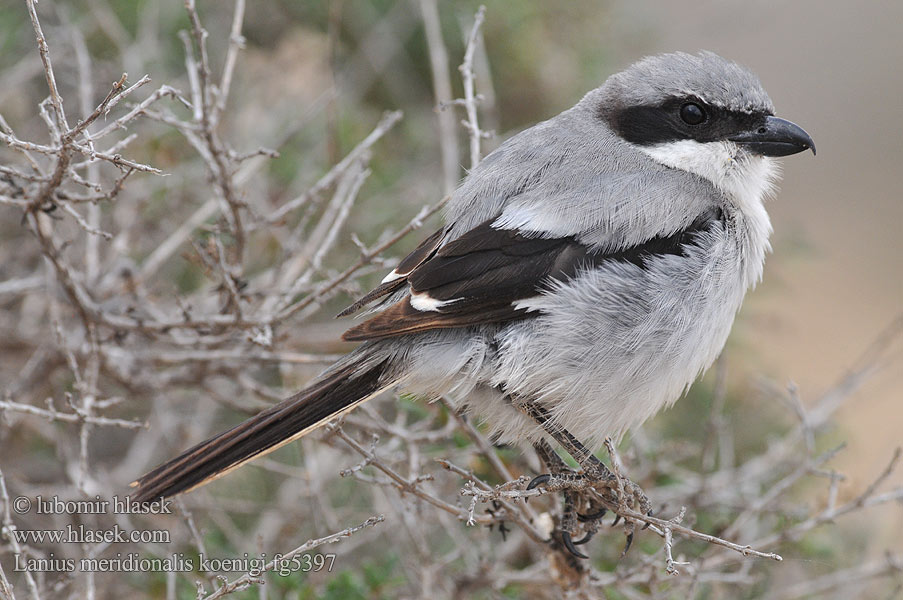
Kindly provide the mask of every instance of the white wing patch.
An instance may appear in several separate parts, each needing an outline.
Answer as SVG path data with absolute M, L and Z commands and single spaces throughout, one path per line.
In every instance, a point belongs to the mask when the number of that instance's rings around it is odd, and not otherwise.
M 438 312 L 440 308 L 457 301 L 457 298 L 446 300 L 440 300 L 433 298 L 426 292 L 421 292 L 419 293 L 412 293 L 410 297 L 410 303 L 413 308 L 420 311 L 429 311 Z
M 543 305 L 544 295 L 537 295 L 531 297 L 525 298 L 512 302 L 512 306 L 517 310 L 524 310 L 528 312 L 540 311 Z
M 397 269 L 395 269 L 382 279 L 381 283 L 384 284 L 398 279 L 406 276 L 408 274 L 402 274 L 398 273 Z

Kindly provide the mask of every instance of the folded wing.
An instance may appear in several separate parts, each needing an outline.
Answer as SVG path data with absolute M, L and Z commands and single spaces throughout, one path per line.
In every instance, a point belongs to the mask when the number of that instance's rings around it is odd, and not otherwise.
M 537 315 L 520 306 L 518 301 L 543 293 L 555 281 L 561 281 L 574 277 L 580 269 L 594 268 L 607 261 L 625 261 L 643 267 L 650 258 L 667 254 L 683 255 L 686 246 L 715 224 L 722 225 L 723 216 L 720 209 L 714 208 L 701 215 L 686 229 L 653 238 L 639 245 L 613 252 L 595 252 L 572 237 L 546 238 L 525 235 L 515 230 L 495 228 L 491 219 L 440 247 L 442 232 L 433 235 L 400 264 L 380 286 L 342 313 L 347 314 L 377 298 L 408 287 L 408 295 L 370 319 L 348 330 L 342 337 L 349 341 L 375 340 L 434 329 L 459 327 L 501 322 L 531 317 Z

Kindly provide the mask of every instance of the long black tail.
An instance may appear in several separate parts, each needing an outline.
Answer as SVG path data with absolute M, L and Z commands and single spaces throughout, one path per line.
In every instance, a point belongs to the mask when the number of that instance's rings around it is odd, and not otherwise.
M 393 383 L 385 381 L 386 361 L 362 368 L 362 361 L 349 361 L 301 391 L 242 423 L 197 445 L 151 471 L 130 485 L 137 490 L 130 495 L 133 501 L 144 503 L 190 490 L 222 476 L 245 463 L 295 440 L 372 397 Z

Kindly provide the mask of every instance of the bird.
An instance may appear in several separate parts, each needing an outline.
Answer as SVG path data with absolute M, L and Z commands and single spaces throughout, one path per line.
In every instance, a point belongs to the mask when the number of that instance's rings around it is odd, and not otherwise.
M 761 279 L 772 227 L 763 202 L 775 193 L 780 170 L 777 158 L 816 149 L 812 138 L 799 126 L 778 116 L 759 79 L 748 69 L 708 51 L 695 53 L 675 52 L 646 57 L 613 75 L 569 109 L 512 136 L 474 167 L 451 195 L 445 210 L 445 225 L 424 240 L 373 289 L 338 316 L 369 308 L 366 319 L 347 330 L 342 339 L 362 343 L 303 389 L 244 422 L 189 449 L 133 482 L 135 502 L 147 502 L 191 490 L 314 430 L 386 390 L 396 388 L 425 399 L 451 398 L 455 408 L 486 422 L 498 443 L 536 447 L 551 470 L 562 473 L 548 458 L 551 445 L 559 445 L 596 479 L 611 476 L 593 455 L 608 436 L 616 439 L 677 400 L 715 360 L 724 346 L 745 294 Z M 568 533 L 564 545 L 577 554 Z

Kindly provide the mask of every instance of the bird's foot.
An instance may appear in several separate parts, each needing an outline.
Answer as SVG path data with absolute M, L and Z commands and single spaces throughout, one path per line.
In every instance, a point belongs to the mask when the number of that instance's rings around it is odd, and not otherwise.
M 549 492 L 566 491 L 589 497 L 587 505 L 596 508 L 588 515 L 577 515 L 580 521 L 600 519 L 607 510 L 630 509 L 647 514 L 651 514 L 651 503 L 642 488 L 628 478 L 616 476 L 602 463 L 596 460 L 596 464 L 591 464 L 581 472 L 568 471 L 556 473 L 549 473 L 536 476 L 527 485 L 526 490 L 541 488 Z M 592 500 L 594 495 L 599 496 L 594 503 Z
M 539 475 L 528 483 L 526 490 L 540 488 L 549 492 L 562 492 L 564 501 L 562 514 L 555 537 L 568 552 L 577 558 L 588 558 L 576 547 L 588 542 L 599 529 L 600 521 L 610 509 L 616 513 L 612 526 L 618 525 L 622 518 L 619 512 L 628 509 L 652 515 L 651 504 L 640 486 L 626 478 L 617 476 L 601 463 L 586 465 L 582 472 L 567 471 Z M 634 521 L 625 518 L 623 525 L 627 539 L 622 554 L 626 555 L 633 541 L 636 525 Z

